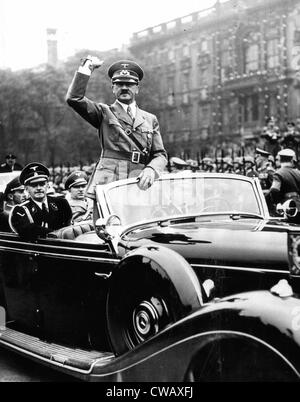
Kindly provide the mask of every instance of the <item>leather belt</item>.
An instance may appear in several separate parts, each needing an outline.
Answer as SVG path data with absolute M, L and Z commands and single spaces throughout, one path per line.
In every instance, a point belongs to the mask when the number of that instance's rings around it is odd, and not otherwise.
M 131 151 L 133 152 L 125 151 L 121 151 L 105 150 L 102 155 L 102 157 L 107 158 L 111 158 L 119 160 L 126 160 L 136 164 L 141 164 L 146 165 L 147 163 L 148 158 L 140 152 L 138 151 Z

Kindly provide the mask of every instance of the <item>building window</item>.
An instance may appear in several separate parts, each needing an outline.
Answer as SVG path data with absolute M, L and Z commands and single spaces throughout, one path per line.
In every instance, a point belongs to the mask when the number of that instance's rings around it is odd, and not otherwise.
M 199 52 L 202 53 L 207 53 L 208 51 L 208 41 L 205 39 L 201 39 L 199 47 Z
M 240 108 L 242 120 L 245 123 L 249 123 L 254 122 L 259 120 L 259 99 L 257 94 L 251 94 L 253 95 L 245 96 L 240 98 Z
M 168 53 L 168 59 L 170 62 L 174 62 L 175 60 L 175 53 L 174 49 L 170 49 Z
M 183 75 L 182 73 L 182 92 L 188 92 L 190 88 L 189 83 L 189 75 L 188 73 L 184 73 Z
M 183 45 L 182 52 L 182 56 L 185 57 L 190 57 L 190 49 L 188 45 Z
M 267 41 L 267 64 L 268 68 L 274 68 L 279 66 L 280 64 L 280 55 L 279 40 L 278 38 L 274 38 Z
M 244 38 L 243 42 L 244 64 L 244 72 L 247 73 L 257 71 L 259 68 L 259 50 L 258 35 L 253 33 L 250 33 L 249 35 Z
M 188 129 L 190 128 L 191 120 L 191 115 L 189 109 L 185 109 L 187 108 L 183 109 L 181 114 L 182 118 L 182 126 L 181 124 L 182 129 Z
M 200 106 L 199 109 L 199 125 L 200 127 L 204 127 L 209 126 L 210 122 L 210 110 L 208 106 Z
M 200 66 L 199 71 L 199 82 L 198 84 L 199 86 L 207 84 L 209 79 L 209 72 L 208 67 L 204 66 Z
M 221 76 L 222 80 L 223 80 L 229 77 L 229 75 L 233 72 L 232 63 L 232 52 L 230 48 L 230 44 L 229 40 L 225 39 L 222 43 L 221 63 Z
M 200 91 L 200 99 L 201 101 L 205 101 L 206 100 L 208 96 L 208 92 L 207 88 L 201 88 Z

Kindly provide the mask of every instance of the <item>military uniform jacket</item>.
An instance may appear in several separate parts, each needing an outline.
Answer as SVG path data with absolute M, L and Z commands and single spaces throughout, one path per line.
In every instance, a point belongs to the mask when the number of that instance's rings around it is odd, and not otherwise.
M 9 215 L 14 206 L 6 203 L 5 204 L 3 211 L 0 212 L 0 231 L 9 232 L 11 232 L 11 228 L 9 224 Z
M 68 201 L 70 206 L 72 210 L 72 215 L 73 213 L 72 220 L 74 222 L 81 222 L 87 220 L 89 220 L 93 218 L 93 202 L 91 199 L 87 198 L 88 199 L 81 200 L 77 200 L 71 199 Z
M 0 165 L 0 173 L 16 171 L 22 170 L 22 166 L 20 164 L 16 163 L 14 165 L 13 169 L 6 163 L 4 163 Z
M 280 203 L 292 197 L 289 196 L 290 193 L 298 193 L 300 196 L 300 172 L 298 169 L 290 167 L 282 167 L 274 173 L 273 179 L 273 183 L 272 187 L 276 187 L 277 183 L 280 182 Z
M 45 215 L 36 203 L 31 199 L 28 200 L 21 204 L 14 207 L 10 213 L 9 222 L 11 229 L 22 237 L 29 239 L 34 239 L 40 236 L 45 237 L 47 233 L 69 225 L 72 217 L 72 212 L 68 202 L 66 199 L 59 197 L 55 197 L 47 196 L 48 207 L 49 209 L 48 213 Z
M 109 113 L 107 113 L 108 106 L 103 104 L 92 101 L 85 97 L 85 93 L 89 78 L 89 76 L 76 72 L 66 97 L 67 102 L 74 110 L 94 127 L 98 129 L 102 150 L 101 157 L 91 177 L 87 190 L 87 194 L 91 197 L 94 192 L 94 188 L 96 184 L 102 184 L 121 179 L 137 176 L 146 165 L 152 167 L 155 171 L 157 176 L 163 171 L 167 163 L 167 156 L 160 133 L 158 121 L 156 116 L 138 108 L 134 122 L 117 101 L 109 107 Z M 122 155 L 130 153 L 138 150 L 134 146 L 127 141 L 120 133 L 120 123 L 125 130 L 130 129 L 135 137 L 143 147 L 147 148 L 148 154 L 148 159 L 146 164 L 132 162 L 129 157 L 124 159 Z

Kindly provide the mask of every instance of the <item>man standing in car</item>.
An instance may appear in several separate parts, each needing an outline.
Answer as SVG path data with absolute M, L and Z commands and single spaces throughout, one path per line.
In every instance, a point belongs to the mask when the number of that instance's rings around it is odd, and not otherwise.
M 123 60 L 113 63 L 108 70 L 108 75 L 111 80 L 112 92 L 117 100 L 110 106 L 92 101 L 85 97 L 85 92 L 90 76 L 94 69 L 100 66 L 104 63 L 95 57 L 88 56 L 82 63 L 75 75 L 67 94 L 66 99 L 68 104 L 87 121 L 98 130 L 102 148 L 101 157 L 92 175 L 87 188 L 87 196 L 95 200 L 95 186 L 116 180 L 138 176 L 138 185 L 140 189 L 145 190 L 151 185 L 164 169 L 167 163 L 167 156 L 160 133 L 159 126 L 156 116 L 140 109 L 136 103 L 136 96 L 139 91 L 139 84 L 145 74 L 142 69 L 135 61 Z
M 29 195 L 29 199 L 23 203 L 14 207 L 10 213 L 9 219 L 9 223 L 12 230 L 28 240 L 33 240 L 39 237 L 46 237 L 47 233 L 69 225 L 72 217 L 72 211 L 66 199 L 59 197 L 47 196 L 48 183 L 50 174 L 48 168 L 39 163 L 29 163 L 22 171 L 20 175 L 20 183 L 24 185 Z

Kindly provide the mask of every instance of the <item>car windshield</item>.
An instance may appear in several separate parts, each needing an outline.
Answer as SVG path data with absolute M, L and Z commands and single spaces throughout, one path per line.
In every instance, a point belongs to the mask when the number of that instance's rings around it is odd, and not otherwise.
M 121 219 L 122 225 L 126 226 L 141 221 L 155 219 L 163 219 L 175 217 L 183 215 L 200 215 L 206 213 L 220 213 L 224 212 L 237 213 L 243 213 L 253 215 L 262 215 L 256 194 L 252 183 L 244 180 L 231 178 L 203 177 L 183 177 L 178 178 L 171 178 L 155 181 L 152 187 L 145 191 L 140 190 L 136 183 L 118 185 L 109 189 L 106 195 L 108 198 L 108 203 L 110 207 L 110 213 L 118 215 Z

